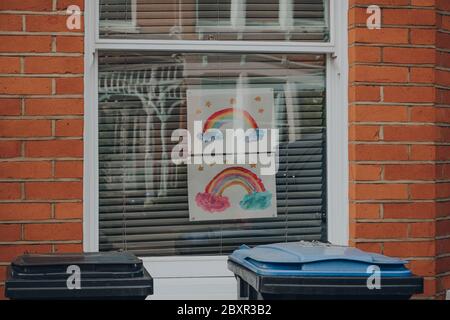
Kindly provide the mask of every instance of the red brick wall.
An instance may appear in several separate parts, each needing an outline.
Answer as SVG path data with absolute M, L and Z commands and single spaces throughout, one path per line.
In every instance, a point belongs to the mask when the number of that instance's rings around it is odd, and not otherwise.
M 446 151 L 442 151 L 435 156 L 440 163 L 437 167 L 437 175 L 442 181 L 436 189 L 438 202 L 437 208 L 436 235 L 437 239 L 436 250 L 437 258 L 436 262 L 437 284 L 437 290 L 441 293 L 446 289 L 450 289 L 450 155 L 449 148 L 450 136 L 449 132 L 450 124 L 450 1 L 446 0 L 440 0 L 436 1 L 437 15 L 436 56 L 436 122 L 440 124 L 441 134 L 443 143 L 447 143 L 447 147 L 443 144 L 442 149 L 446 147 Z
M 66 28 L 66 9 L 68 5 L 76 4 L 82 7 L 83 0 L 23 0 L 19 1 L 0 1 L 0 299 L 3 294 L 6 267 L 15 256 L 27 252 L 58 252 L 82 250 L 82 168 L 83 146 L 83 31 L 77 30 L 71 31 Z
M 412 259 L 410 266 L 415 273 L 426 277 L 425 297 L 442 297 L 445 288 L 450 288 L 450 139 L 449 26 L 450 3 L 446 0 L 350 0 L 349 25 L 350 85 L 349 89 L 350 111 L 350 233 L 351 243 L 363 249 Z M 7 264 L 17 255 L 26 252 L 49 252 L 78 251 L 82 249 L 82 223 L 83 89 L 83 31 L 70 31 L 65 28 L 65 8 L 73 3 L 82 7 L 83 0 L 22 0 L 0 2 L 0 298 Z M 383 8 L 383 29 L 369 30 L 365 27 L 367 5 L 378 4 Z
M 444 51 L 450 44 L 449 34 L 441 31 L 449 28 L 449 17 L 443 14 L 449 10 L 449 0 L 350 0 L 349 25 L 350 86 L 349 90 L 350 110 L 349 114 L 350 194 L 350 242 L 363 249 L 411 259 L 410 268 L 416 273 L 425 277 L 425 297 L 443 297 L 445 287 L 450 289 L 450 205 L 450 151 L 449 72 L 449 54 Z M 379 31 L 366 29 L 366 7 L 377 3 L 382 9 L 382 27 Z

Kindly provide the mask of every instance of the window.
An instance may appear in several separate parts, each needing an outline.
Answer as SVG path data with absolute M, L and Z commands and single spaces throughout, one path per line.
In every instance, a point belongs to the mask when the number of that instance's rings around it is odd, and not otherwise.
M 198 40 L 210 40 L 305 41 L 316 41 L 320 42 L 329 40 L 329 29 L 328 0 L 194 0 L 170 0 L 161 2 L 160 0 L 148 0 L 131 3 L 131 0 L 100 0 L 100 37 L 105 38 L 120 38 Z M 133 17 L 134 27 L 120 28 L 124 21 L 128 21 Z M 135 35 L 129 35 L 131 29 Z
M 93 58 L 86 54 L 86 101 L 94 108 L 86 110 L 85 227 L 86 250 L 130 250 L 141 256 L 149 256 L 226 255 L 241 244 L 255 245 L 264 243 L 305 240 L 330 240 L 336 243 L 346 243 L 347 224 L 346 177 L 347 172 L 346 143 L 346 47 L 335 38 L 345 33 L 345 19 L 338 14 L 347 10 L 323 0 L 259 0 L 227 0 L 223 1 L 193 0 L 170 0 L 166 1 L 138 0 L 132 5 L 123 0 L 101 0 L 87 6 L 86 17 L 91 30 L 98 30 L 98 35 L 87 34 L 87 52 L 94 52 Z M 276 176 L 277 217 L 270 218 L 196 222 L 189 220 L 188 192 L 187 165 L 173 165 L 169 155 L 174 143 L 169 139 L 173 130 L 187 127 L 187 91 L 193 89 L 207 91 L 213 89 L 235 90 L 239 86 L 248 89 L 267 88 L 273 92 L 275 123 L 280 132 L 279 171 Z M 131 33 L 125 29 L 106 27 L 104 23 L 114 21 L 127 21 L 135 16 L 135 31 Z

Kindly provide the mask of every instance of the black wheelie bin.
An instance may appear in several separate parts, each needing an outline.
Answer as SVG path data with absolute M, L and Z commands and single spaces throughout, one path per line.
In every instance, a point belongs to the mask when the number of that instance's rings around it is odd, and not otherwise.
M 153 294 L 153 279 L 145 269 L 141 260 L 131 253 L 125 252 L 102 252 L 100 253 L 49 254 L 27 254 L 17 257 L 8 268 L 5 286 L 5 294 L 8 298 L 16 300 L 71 300 L 75 299 L 86 300 L 97 299 L 101 300 L 112 299 L 144 299 L 148 296 Z
M 238 285 L 238 300 L 275 300 L 284 299 L 288 300 L 303 299 L 409 299 L 413 294 L 422 293 L 423 289 L 423 279 L 414 275 L 405 267 L 406 261 L 373 253 L 368 253 L 355 248 L 343 246 L 336 246 L 324 243 L 302 241 L 298 242 L 262 245 L 251 248 L 245 245 L 236 250 L 228 258 L 228 268 L 235 274 Z

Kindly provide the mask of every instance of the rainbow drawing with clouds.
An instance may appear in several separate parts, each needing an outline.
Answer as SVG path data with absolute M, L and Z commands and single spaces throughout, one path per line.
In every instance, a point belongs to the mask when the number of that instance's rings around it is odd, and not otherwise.
M 244 124 L 244 130 L 251 129 L 250 134 L 246 136 L 248 140 L 255 141 L 261 139 L 263 131 L 260 131 L 257 123 L 254 119 L 249 112 L 244 110 L 230 107 L 215 112 L 209 116 L 205 123 L 203 127 L 202 133 L 202 137 L 205 142 L 211 142 L 213 137 L 217 139 L 221 136 L 218 132 L 222 127 L 229 123 L 233 123 L 237 119 L 242 119 Z
M 204 192 L 197 193 L 195 200 L 198 206 L 208 212 L 222 212 L 229 208 L 230 206 L 229 198 L 223 194 L 226 189 L 235 186 L 239 186 L 243 188 L 246 193 L 240 202 L 240 207 L 245 210 L 262 210 L 268 208 L 271 204 L 272 194 L 266 190 L 264 185 L 259 177 L 251 171 L 242 167 L 231 167 L 225 169 L 216 175 L 207 185 Z

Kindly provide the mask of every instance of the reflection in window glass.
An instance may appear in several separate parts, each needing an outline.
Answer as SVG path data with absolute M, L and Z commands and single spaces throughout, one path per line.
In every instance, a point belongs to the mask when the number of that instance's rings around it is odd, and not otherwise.
M 178 0 L 100 0 L 100 38 L 172 39 L 177 40 L 248 40 L 271 41 L 328 41 L 328 0 Z
M 276 54 L 254 54 L 188 53 L 184 54 L 139 52 L 101 51 L 99 57 L 99 197 L 100 251 L 127 249 L 139 255 L 214 255 L 227 254 L 243 243 L 251 245 L 288 241 L 311 240 L 326 240 L 326 205 L 325 76 L 325 56 L 314 54 L 286 55 Z M 170 140 L 173 130 L 187 127 L 187 112 L 186 93 L 187 89 L 234 89 L 238 85 L 247 89 L 258 88 L 271 88 L 274 96 L 276 125 L 280 131 L 279 171 L 276 176 L 277 218 L 194 222 L 189 220 L 187 165 L 173 165 L 169 155 L 175 143 Z

